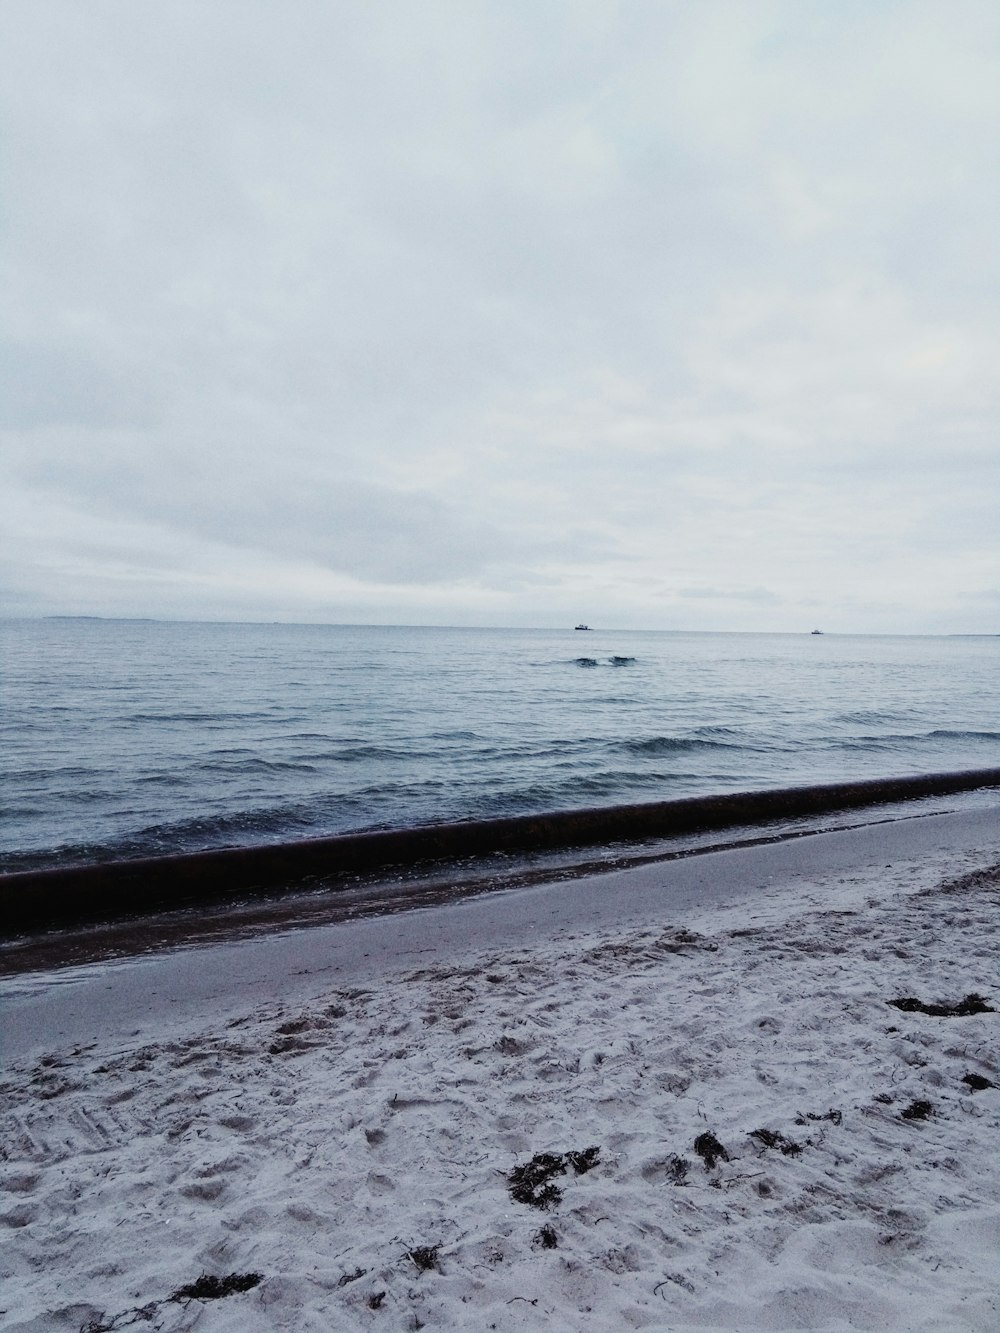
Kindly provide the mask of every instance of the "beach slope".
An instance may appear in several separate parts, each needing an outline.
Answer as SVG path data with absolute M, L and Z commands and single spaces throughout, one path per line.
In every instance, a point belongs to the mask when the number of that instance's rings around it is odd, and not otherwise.
M 981 847 L 956 864 L 928 857 L 780 878 L 751 895 L 599 928 L 571 924 L 418 959 L 298 990 L 281 986 L 128 1033 L 117 1030 L 12 1057 L 4 1068 L 0 1213 L 4 1234 L 0 1326 L 5 1330 L 284 1330 L 462 1328 L 493 1329 L 995 1329 L 1000 1323 L 995 1260 L 1000 1239 L 996 939 L 1000 869 Z

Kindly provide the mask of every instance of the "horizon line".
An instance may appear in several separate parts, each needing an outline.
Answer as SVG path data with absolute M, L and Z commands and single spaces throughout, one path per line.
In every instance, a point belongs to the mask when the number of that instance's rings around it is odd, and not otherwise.
M 94 621 L 112 623 L 213 625 L 240 625 L 266 627 L 408 629 L 531 632 L 579 632 L 576 626 L 565 624 L 526 625 L 484 624 L 457 624 L 377 621 L 226 619 L 185 617 L 42 612 L 18 615 L 0 612 L 0 622 L 47 621 Z M 945 638 L 957 637 L 998 638 L 1000 632 L 976 630 L 938 631 L 928 630 L 888 631 L 791 629 L 776 630 L 685 628 L 677 627 L 603 626 L 587 626 L 587 633 L 703 634 L 840 637 L 868 637 L 875 638 L 926 637 Z

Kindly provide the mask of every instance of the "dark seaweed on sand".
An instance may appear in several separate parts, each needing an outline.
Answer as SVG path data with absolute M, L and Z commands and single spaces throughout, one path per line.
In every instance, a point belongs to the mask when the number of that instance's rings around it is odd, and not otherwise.
M 566 1161 L 572 1166 L 576 1174 L 584 1174 L 596 1166 L 599 1160 L 600 1149 L 596 1146 L 592 1146 L 582 1151 L 570 1151 L 565 1154 Z
M 820 1113 L 808 1112 L 803 1116 L 797 1116 L 795 1123 L 798 1125 L 804 1125 L 809 1121 L 816 1122 L 829 1121 L 837 1127 L 842 1123 L 843 1115 L 840 1110 L 832 1109 L 825 1113 Z
M 673 1185 L 680 1186 L 686 1184 L 690 1164 L 687 1160 L 674 1154 L 667 1163 L 667 1177 Z
M 235 1293 L 245 1292 L 259 1285 L 262 1280 L 262 1275 L 258 1273 L 233 1273 L 223 1277 L 219 1277 L 203 1274 L 193 1283 L 178 1289 L 168 1299 L 172 1301 L 178 1301 L 186 1299 L 199 1299 L 203 1300 L 220 1299 Z
M 998 1086 L 993 1082 L 984 1076 L 974 1073 L 967 1073 L 962 1080 L 972 1091 L 982 1091 Z
M 420 1272 L 437 1270 L 439 1246 L 420 1246 L 410 1251 L 408 1256 Z
M 717 1138 L 709 1130 L 697 1137 L 694 1143 L 694 1151 L 704 1160 L 706 1171 L 714 1168 L 719 1160 L 730 1161 L 729 1156 L 725 1148 Z
M 750 1137 L 757 1139 L 767 1149 L 778 1148 L 784 1156 L 795 1156 L 802 1153 L 802 1145 L 788 1138 L 779 1132 L 763 1128 L 751 1132 Z
M 91 1319 L 81 1326 L 80 1333 L 114 1333 L 118 1330 L 141 1321 L 149 1324 L 158 1316 L 161 1306 L 168 1302 L 178 1302 L 193 1299 L 207 1300 L 218 1299 L 250 1290 L 264 1281 L 260 1273 L 233 1273 L 222 1277 L 203 1274 L 193 1283 L 178 1289 L 165 1299 L 155 1300 L 142 1307 L 136 1307 L 119 1313 L 108 1320 L 103 1316 L 97 1319 Z
M 600 1147 L 592 1146 L 584 1150 L 553 1154 L 547 1153 L 536 1154 L 528 1163 L 515 1167 L 508 1176 L 508 1189 L 514 1201 L 540 1208 L 545 1208 L 556 1205 L 562 1198 L 562 1192 L 553 1182 L 555 1177 L 566 1174 L 567 1167 L 571 1166 L 576 1174 L 582 1174 L 592 1169 L 599 1161 Z
M 915 997 L 902 997 L 887 1002 L 905 1013 L 917 1012 L 932 1016 L 951 1017 L 962 1017 L 991 1012 L 996 1012 L 986 1002 L 984 997 L 976 993 L 970 993 L 954 1005 L 924 1003 Z
M 908 1120 L 925 1120 L 933 1114 L 933 1105 L 929 1101 L 923 1100 L 915 1100 L 907 1107 L 900 1112 L 901 1117 Z

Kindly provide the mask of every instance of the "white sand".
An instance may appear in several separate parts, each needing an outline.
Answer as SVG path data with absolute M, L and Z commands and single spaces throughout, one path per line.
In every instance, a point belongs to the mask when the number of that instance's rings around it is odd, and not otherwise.
M 5 1070 L 0 1128 L 0 1328 L 7 1330 L 154 1329 L 158 1330 L 523 1329 L 835 1329 L 994 1330 L 1000 1328 L 998 1090 L 971 1091 L 962 1078 L 975 1073 L 999 1083 L 995 1013 L 951 1018 L 899 1012 L 886 1002 L 901 995 L 948 1003 L 977 990 L 1000 1008 L 996 971 L 997 869 L 946 882 L 934 860 L 780 885 L 753 899 L 623 931 L 566 932 L 528 946 L 471 950 L 423 970 L 401 968 L 370 989 L 334 988 L 307 1003 L 248 1005 L 176 1023 L 158 1039 L 115 1037 L 20 1059 Z M 579 1150 L 600 1146 L 596 1168 L 556 1178 L 563 1199 L 544 1212 L 510 1198 L 507 1175 L 537 1153 Z M 202 1274 L 262 1273 L 255 1289 L 216 1300 L 166 1298 Z M 710 1130 L 730 1156 L 708 1171 L 693 1145 Z M 763 1127 L 802 1146 L 788 1156 L 750 1136 Z M 418 1246 L 437 1247 L 437 1266 L 421 1273 L 410 1255 Z M 934 1107 L 928 1119 L 903 1119 L 902 1110 L 923 1099 Z M 548 1225 L 558 1244 L 545 1249 L 537 1234 Z

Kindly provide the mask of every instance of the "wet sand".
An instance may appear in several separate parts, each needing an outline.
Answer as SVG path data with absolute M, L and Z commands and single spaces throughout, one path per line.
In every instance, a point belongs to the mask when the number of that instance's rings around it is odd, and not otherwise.
M 302 1001 L 331 984 L 375 984 L 382 973 L 415 962 L 445 964 L 464 950 L 500 946 L 515 948 L 541 943 L 566 930 L 624 929 L 681 919 L 686 912 L 755 898 L 776 885 L 792 886 L 816 876 L 835 886 L 837 876 L 908 861 L 946 877 L 972 864 L 1000 860 L 1000 803 L 967 810 L 912 816 L 755 846 L 719 851 L 476 896 L 453 903 L 445 893 L 430 897 L 430 910 L 405 910 L 234 940 L 152 952 L 92 966 L 46 970 L 0 980 L 3 1015 L 1 1056 L 9 1059 L 58 1041 L 71 1042 L 136 1032 L 262 996 Z M 141 928 L 130 936 L 134 949 L 143 948 Z

